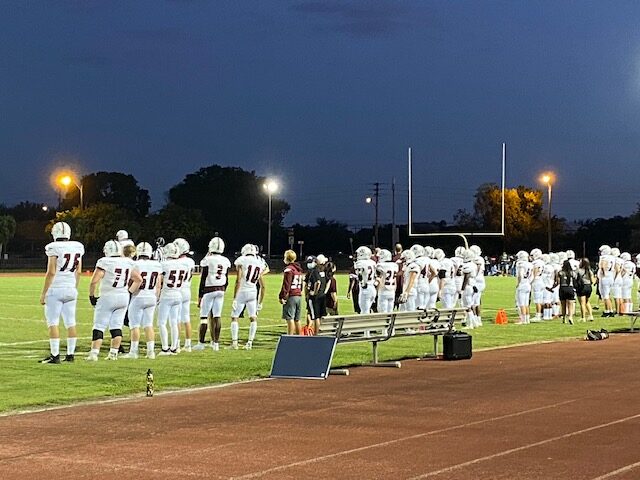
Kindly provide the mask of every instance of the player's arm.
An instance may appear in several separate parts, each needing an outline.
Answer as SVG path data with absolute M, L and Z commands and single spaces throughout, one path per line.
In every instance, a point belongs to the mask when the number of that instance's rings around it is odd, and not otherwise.
M 131 273 L 130 281 L 130 285 L 128 289 L 128 290 L 130 294 L 134 294 L 138 291 L 140 286 L 142 282 L 142 278 L 140 273 L 137 269 L 133 269 Z
M 81 274 L 82 272 L 82 258 L 79 258 L 77 263 L 76 266 L 75 275 L 76 285 L 76 289 L 78 288 Z
M 104 276 L 106 272 L 101 268 L 97 267 L 94 271 L 93 275 L 90 282 L 89 289 L 89 296 L 91 304 L 95 306 L 97 301 L 96 290 L 97 286 Z
M 40 302 L 43 306 L 45 303 L 45 298 L 48 291 L 52 283 L 56 273 L 57 267 L 57 256 L 49 256 L 47 264 L 47 271 L 46 271 L 44 284 L 40 299 Z
M 234 291 L 233 298 L 235 302 L 235 300 L 240 287 L 241 280 L 244 274 L 243 273 L 243 269 L 241 265 L 237 265 L 237 272 L 236 281 L 234 287 Z
M 289 296 L 294 274 L 290 269 L 285 269 L 284 273 L 283 278 L 282 286 L 279 295 L 279 300 L 281 304 L 285 304 Z
M 198 305 L 200 305 L 202 297 L 203 297 L 206 284 L 206 280 L 208 276 L 208 266 L 202 266 L 198 292 Z
M 263 275 L 260 275 L 258 282 L 260 289 L 258 304 L 262 305 L 264 299 L 265 293 L 265 283 L 263 277 Z

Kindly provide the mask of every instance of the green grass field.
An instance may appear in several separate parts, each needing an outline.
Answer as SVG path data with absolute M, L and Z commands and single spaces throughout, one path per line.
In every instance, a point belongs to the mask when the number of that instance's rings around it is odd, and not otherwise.
M 184 353 L 171 357 L 159 357 L 155 360 L 120 360 L 116 362 L 84 362 L 84 354 L 89 351 L 93 310 L 88 300 L 89 276 L 82 276 L 78 306 L 78 354 L 74 364 L 42 365 L 36 362 L 48 353 L 48 341 L 42 306 L 38 304 L 43 278 L 34 276 L 0 277 L 0 393 L 0 413 L 37 406 L 66 404 L 77 401 L 144 392 L 147 368 L 153 368 L 157 391 L 205 385 L 263 377 L 269 374 L 275 344 L 280 334 L 285 333 L 285 325 L 280 319 L 280 306 L 277 298 L 282 276 L 273 274 L 266 278 L 266 300 L 259 319 L 259 328 L 253 350 Z M 516 320 L 513 278 L 492 277 L 487 279 L 487 289 L 483 302 L 485 327 L 473 331 L 475 349 L 557 339 L 583 337 L 587 328 L 612 328 L 629 326 L 626 318 L 607 319 L 596 318 L 596 322 L 571 326 L 555 321 L 523 326 L 492 324 L 498 308 L 506 308 L 510 321 Z M 394 339 L 381 345 L 379 349 L 381 359 L 395 359 L 421 355 L 432 350 L 432 338 L 428 336 Z M 371 348 L 369 344 L 338 346 L 333 366 L 351 365 L 371 361 Z M 340 313 L 352 313 L 351 301 L 346 300 L 347 276 L 338 277 Z M 231 305 L 230 288 L 225 301 L 222 346 L 229 344 L 229 316 Z M 194 303 L 191 312 L 194 345 L 197 340 L 198 312 Z M 247 320 L 241 320 L 240 340 L 243 344 L 248 334 Z M 65 353 L 64 329 L 60 352 Z M 193 287 L 194 293 L 200 278 L 195 276 Z M 101 357 L 107 353 L 104 345 Z

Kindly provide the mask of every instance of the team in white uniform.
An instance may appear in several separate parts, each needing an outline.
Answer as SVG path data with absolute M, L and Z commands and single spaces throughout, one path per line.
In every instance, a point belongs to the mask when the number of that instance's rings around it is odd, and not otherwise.
M 392 261 L 392 256 L 389 250 L 383 249 L 379 252 L 378 259 L 378 263 L 376 267 L 376 274 L 378 283 L 377 296 L 377 307 L 379 312 L 388 313 L 393 311 L 395 301 L 396 285 L 396 281 L 399 269 L 398 264 Z
M 41 363 L 60 364 L 59 348 L 60 344 L 59 323 L 62 316 L 64 325 L 67 330 L 67 353 L 63 361 L 74 361 L 75 350 L 77 341 L 76 323 L 77 289 L 80 274 L 82 270 L 82 258 L 84 254 L 84 246 L 79 242 L 70 240 L 71 234 L 71 227 L 66 222 L 58 222 L 53 225 L 51 232 L 54 241 L 45 246 L 45 250 L 48 260 L 45 281 L 40 299 L 40 303 L 44 306 L 44 313 L 49 333 L 50 353 Z
M 376 263 L 372 258 L 373 255 L 371 249 L 363 245 L 356 250 L 356 261 L 354 265 L 355 272 L 359 283 L 359 291 L 358 302 L 361 314 L 369 314 L 376 299 L 377 292 L 376 289 L 376 271 L 377 267 Z

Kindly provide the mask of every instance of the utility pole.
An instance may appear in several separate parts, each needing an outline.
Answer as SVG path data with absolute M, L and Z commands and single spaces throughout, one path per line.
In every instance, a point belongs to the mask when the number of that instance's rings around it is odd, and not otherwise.
M 375 209 L 374 232 L 374 248 L 377 248 L 379 244 L 378 220 L 379 216 L 379 199 L 380 183 L 376 181 L 374 185 L 375 189 L 374 192 L 375 200 L 374 205 Z
M 397 230 L 395 218 L 395 177 L 392 177 L 392 186 L 391 184 L 392 192 L 392 220 L 391 237 L 391 241 L 392 247 L 391 251 L 393 251 L 395 245 L 399 240 L 399 236 L 396 230 Z

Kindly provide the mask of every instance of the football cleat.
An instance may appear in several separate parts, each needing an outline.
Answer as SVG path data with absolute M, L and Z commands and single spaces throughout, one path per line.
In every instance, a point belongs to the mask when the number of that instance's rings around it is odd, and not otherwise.
M 186 346 L 186 345 L 183 347 L 183 351 L 188 353 L 192 352 L 192 347 L 190 346 Z
M 44 364 L 60 364 L 60 356 L 58 355 L 53 355 L 51 354 L 39 361 L 39 363 Z
M 65 355 L 64 359 L 61 360 L 64 362 L 69 362 L 71 363 L 75 361 L 75 355 L 73 354 L 69 354 Z
M 167 350 L 162 349 L 158 354 L 160 356 L 167 356 L 174 355 L 171 350 L 167 349 Z
M 219 344 L 214 342 L 211 342 L 211 347 L 213 351 L 219 351 Z
M 118 360 L 118 354 L 116 353 L 109 352 L 105 358 L 105 360 L 114 361 Z
M 194 351 L 201 351 L 205 350 L 207 344 L 199 343 L 192 347 L 193 352 Z
M 239 348 L 237 342 L 235 342 L 225 348 L 228 350 L 238 350 Z
M 122 357 L 119 358 L 132 359 L 138 359 L 138 353 L 133 351 L 131 351 L 127 353 L 120 356 Z
M 97 354 L 90 352 L 86 358 L 84 360 L 91 361 L 97 362 L 98 360 L 99 359 Z
M 251 350 L 252 348 L 252 343 L 253 342 L 249 341 L 243 346 L 244 350 Z
M 146 355 L 146 358 L 149 359 L 154 360 L 156 356 L 154 351 L 148 351 Z

